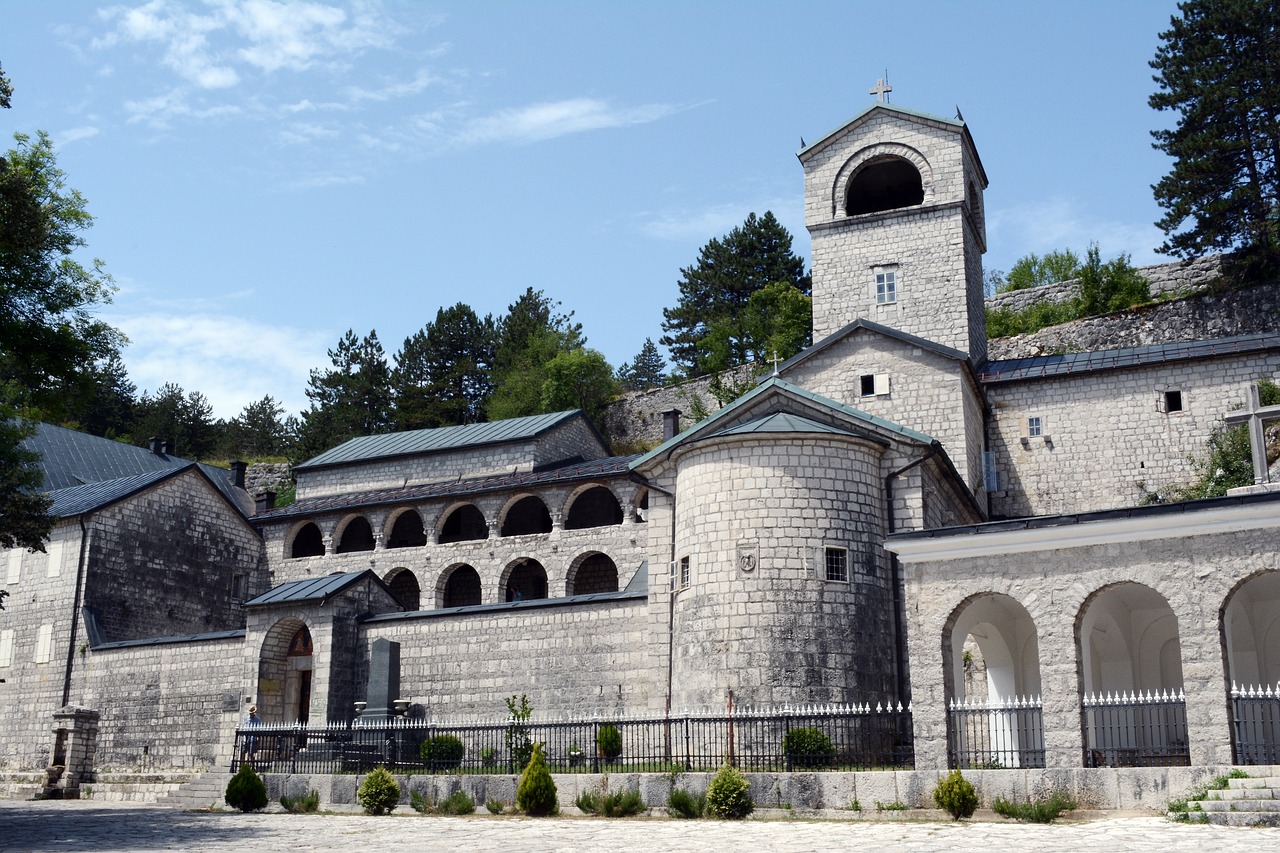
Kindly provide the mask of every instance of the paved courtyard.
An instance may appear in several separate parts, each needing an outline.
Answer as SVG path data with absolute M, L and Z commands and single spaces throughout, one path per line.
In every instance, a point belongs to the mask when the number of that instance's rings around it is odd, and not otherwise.
M 1280 850 L 1280 829 L 1241 829 L 1173 824 L 1158 817 L 1114 817 L 1085 823 L 1041 826 L 988 822 L 954 824 L 829 821 L 786 819 L 737 823 L 656 819 L 609 820 L 576 818 L 538 819 L 480 816 L 468 818 L 423 817 L 411 813 L 377 818 L 358 815 L 309 815 L 182 812 L 155 806 L 118 803 L 0 801 L 0 851 L 133 851 L 178 850 L 245 853 L 249 851 L 348 853 L 353 850 L 544 851 L 751 851 L 792 851 L 864 849 L 920 851 L 995 850 L 1058 853 L 1065 851 L 1268 851 Z

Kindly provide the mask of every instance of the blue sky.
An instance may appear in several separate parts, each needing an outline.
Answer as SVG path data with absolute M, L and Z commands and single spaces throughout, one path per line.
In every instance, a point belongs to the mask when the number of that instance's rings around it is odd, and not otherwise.
M 306 377 L 347 328 L 376 331 L 390 356 L 442 306 L 464 301 L 481 313 L 500 313 L 529 285 L 572 308 L 592 345 L 617 366 L 661 334 L 662 309 L 676 303 L 680 268 L 695 262 L 699 248 L 755 212 L 773 209 L 808 258 L 797 150 L 848 120 L 874 100 L 867 89 L 888 71 L 892 103 L 949 117 L 962 110 L 990 178 L 987 268 L 1007 269 L 1022 254 L 1098 242 L 1106 258 L 1125 251 L 1139 264 L 1162 261 L 1151 187 L 1169 168 L 1148 133 L 1174 119 L 1148 109 L 1152 57 L 1176 4 L 1168 2 L 689 2 L 285 2 L 233 0 L 102 3 L 4 0 L 0 63 L 15 86 L 14 109 L 0 112 L 0 133 L 50 131 L 70 185 L 83 192 L 96 219 L 86 254 L 104 259 L 120 290 L 102 315 L 130 337 L 124 360 L 141 391 L 172 381 L 207 395 L 221 418 L 270 393 L 294 413 L 306 406 Z

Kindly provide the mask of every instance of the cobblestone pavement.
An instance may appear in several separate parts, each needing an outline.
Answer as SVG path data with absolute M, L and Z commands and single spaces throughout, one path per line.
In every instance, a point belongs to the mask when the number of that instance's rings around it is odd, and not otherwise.
M 682 851 L 794 851 L 863 849 L 912 851 L 997 850 L 1039 853 L 1126 851 L 1280 851 L 1280 829 L 1251 829 L 1173 824 L 1157 816 L 1113 817 L 1085 823 L 1038 826 L 1000 822 L 910 823 L 794 819 L 754 820 L 743 823 L 657 819 L 610 820 L 577 818 L 536 819 L 481 816 L 466 818 L 425 817 L 412 814 L 390 816 L 255 814 L 183 812 L 155 806 L 120 803 L 0 801 L 0 851 L 133 851 L 178 850 L 222 852 L 347 853 L 357 849 L 417 851 Z

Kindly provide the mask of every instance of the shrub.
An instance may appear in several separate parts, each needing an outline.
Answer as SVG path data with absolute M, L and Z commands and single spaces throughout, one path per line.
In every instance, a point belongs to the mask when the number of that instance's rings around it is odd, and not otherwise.
M 392 774 L 385 767 L 377 767 L 365 776 L 357 791 L 357 800 L 368 815 L 383 815 L 393 810 L 399 801 L 400 789 Z
M 495 799 L 490 799 L 485 804 L 486 809 L 493 815 L 501 815 L 505 810 L 505 804 Z
M 280 803 L 285 810 L 292 813 L 314 813 L 318 811 L 319 803 L 319 791 L 312 789 L 305 795 L 296 799 L 283 794 L 280 798 Z
M 750 795 L 748 782 L 743 774 L 731 765 L 726 764 L 718 771 L 709 784 L 706 795 L 706 813 L 724 819 L 743 819 L 754 810 L 754 804 Z
M 420 758 L 430 769 L 454 769 L 460 766 L 465 755 L 466 747 L 460 739 L 452 735 L 438 735 L 421 743 L 419 749 Z
M 542 751 L 541 744 L 535 743 L 532 748 L 532 755 L 521 776 L 517 791 L 516 806 L 530 816 L 544 816 L 558 813 L 558 804 L 556 787 L 546 766 Z
M 451 794 L 438 804 L 437 809 L 438 813 L 444 815 L 468 815 L 476 812 L 476 802 L 466 791 L 458 790 Z
M 267 792 L 264 782 L 248 763 L 244 763 L 228 784 L 224 796 L 225 802 L 230 806 L 244 812 L 255 811 L 265 807 L 268 802 Z
M 684 819 L 693 819 L 702 817 L 706 808 L 706 794 L 695 794 L 685 790 L 673 788 L 668 799 L 668 814 L 673 817 Z
M 622 791 L 604 792 L 599 796 L 590 791 L 585 791 L 574 801 L 578 808 L 585 813 L 608 817 L 627 817 L 642 813 L 646 808 L 638 788 Z
M 834 756 L 834 750 L 830 738 L 818 728 L 794 728 L 787 730 L 782 743 L 784 753 L 791 764 L 801 767 L 820 767 L 828 765 Z
M 600 756 L 607 761 L 612 761 L 620 755 L 622 750 L 622 742 L 621 735 L 617 727 L 611 724 L 606 724 L 600 728 L 597 734 L 596 741 Z
M 996 813 L 1019 821 L 1047 824 L 1059 817 L 1063 811 L 1076 809 L 1076 801 L 1065 794 L 1055 792 L 1048 799 L 1034 802 L 1016 803 L 997 797 L 992 804 L 992 808 Z
M 481 761 L 485 767 L 490 767 L 496 763 L 498 755 L 498 750 L 493 747 L 484 747 L 481 751 Z
M 973 785 L 963 777 L 959 770 L 953 770 L 946 778 L 939 783 L 933 794 L 934 800 L 938 807 L 948 812 L 954 820 L 971 817 L 978 806 L 978 797 Z
M 514 695 L 506 699 L 510 720 L 505 735 L 506 743 L 512 768 L 525 768 L 532 757 L 533 747 L 528 724 L 533 709 L 526 695 L 521 694 L 518 703 Z

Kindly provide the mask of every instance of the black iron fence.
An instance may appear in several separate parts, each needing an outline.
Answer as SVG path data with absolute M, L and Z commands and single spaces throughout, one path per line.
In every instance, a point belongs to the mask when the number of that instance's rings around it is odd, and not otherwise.
M 1045 766 L 1042 704 L 1039 697 L 1017 697 L 1004 700 L 952 701 L 949 707 L 948 744 L 949 767 L 963 769 L 1041 768 Z
M 760 710 L 749 709 L 682 715 L 594 717 L 548 721 L 495 720 L 439 721 L 390 717 L 320 725 L 268 723 L 236 729 L 232 771 L 247 761 L 260 771 L 298 773 L 360 773 L 380 765 L 405 773 L 520 773 L 535 743 L 540 743 L 549 768 L 555 773 L 713 771 L 727 761 L 746 771 L 900 769 L 914 766 L 910 708 L 853 705 Z
M 1162 766 L 1190 766 L 1186 720 L 1185 695 L 1166 691 L 1155 693 L 1088 695 L 1084 697 L 1082 710 L 1085 744 L 1084 762 L 1086 767 L 1114 766 L 1127 767 Z
M 1271 765 L 1280 764 L 1280 685 L 1241 687 L 1233 685 L 1232 691 L 1234 763 L 1241 765 Z

